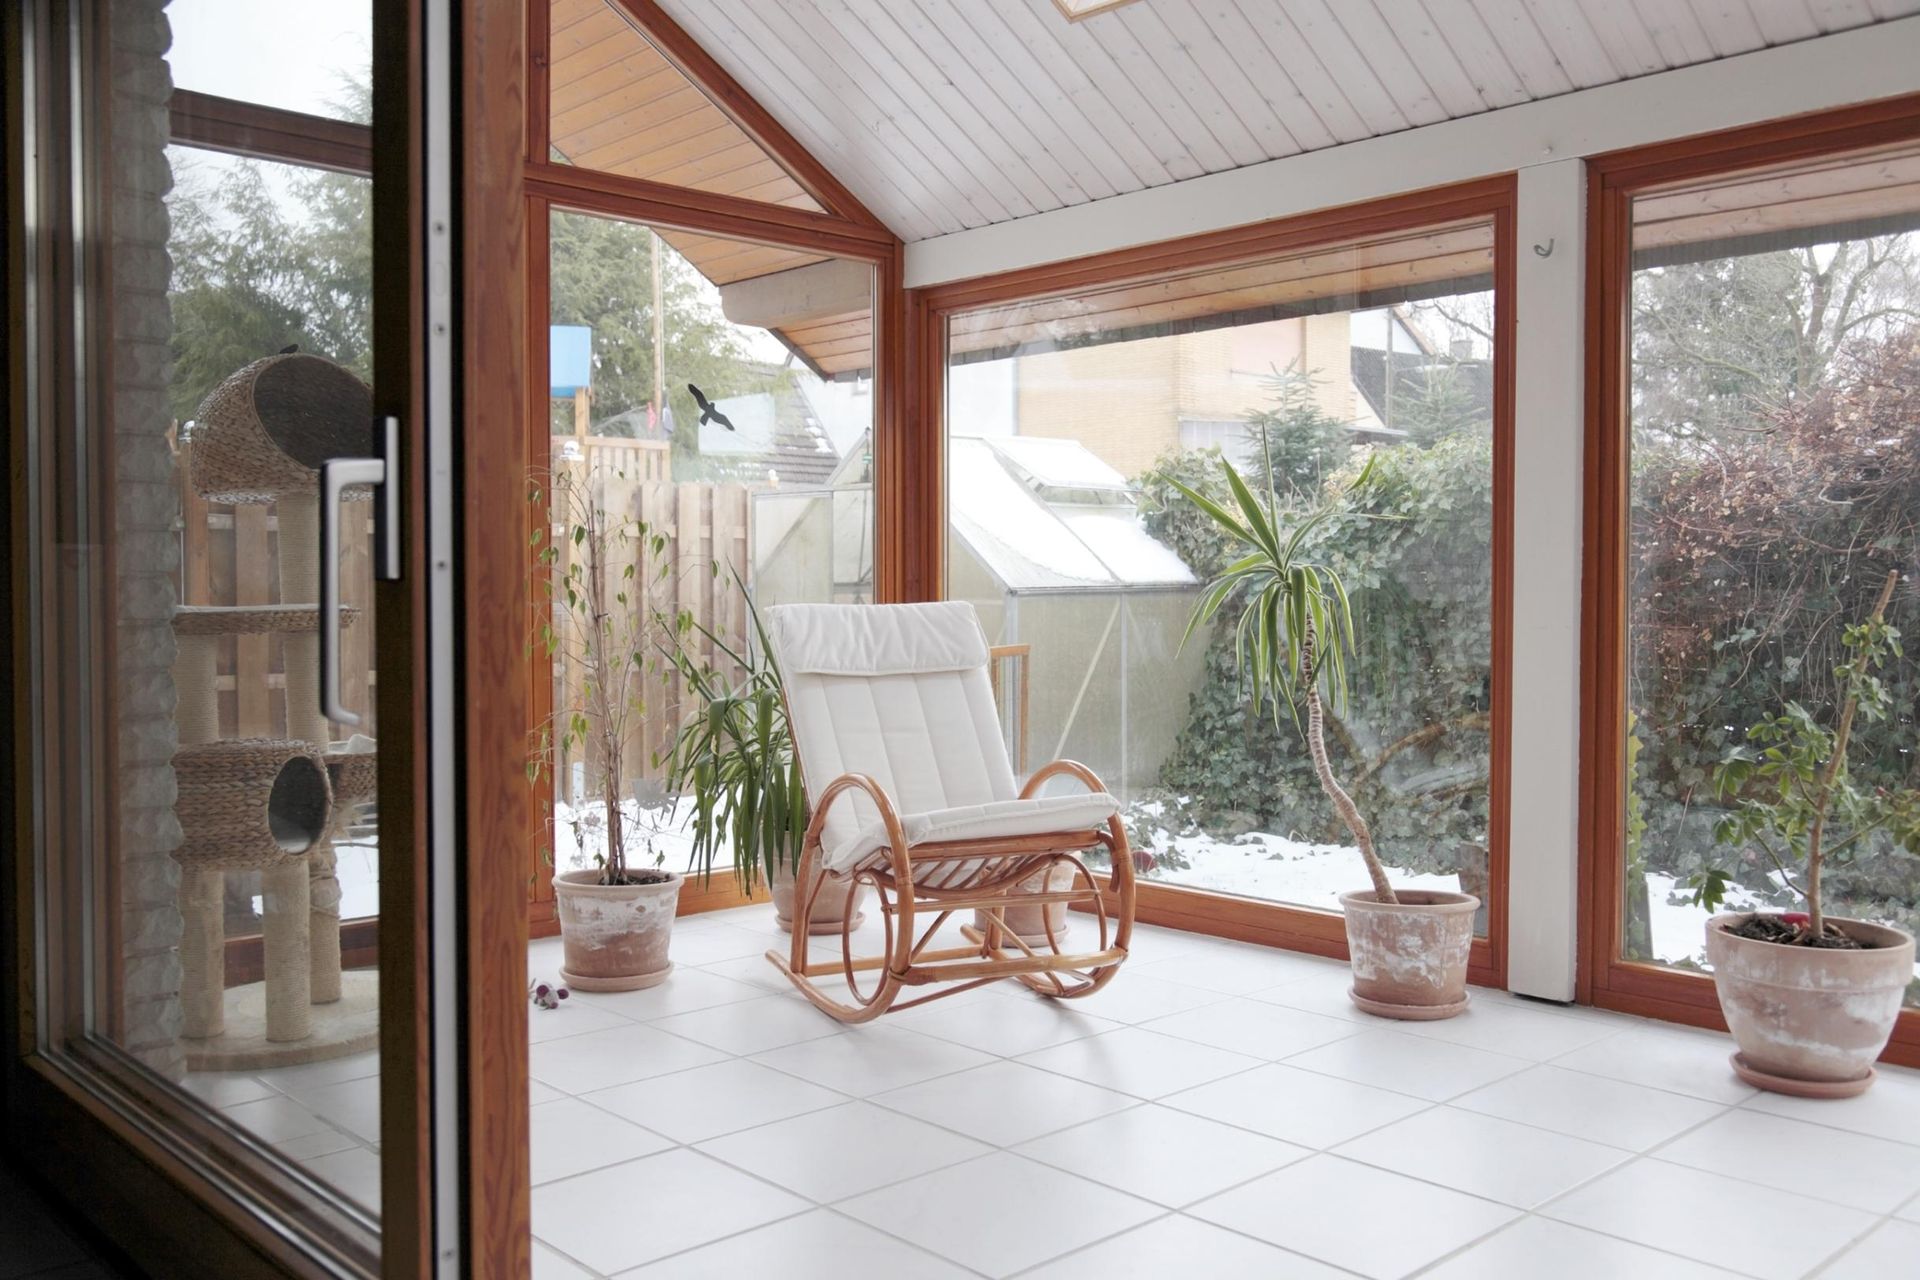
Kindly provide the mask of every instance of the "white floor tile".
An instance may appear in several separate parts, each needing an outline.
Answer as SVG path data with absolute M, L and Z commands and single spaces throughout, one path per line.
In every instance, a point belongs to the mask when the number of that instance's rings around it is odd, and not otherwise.
M 1249 993 L 1250 998 L 1381 1028 L 1397 1027 L 1400 1023 L 1363 1012 L 1351 1001 L 1351 975 L 1343 967 L 1336 970 L 1320 970 L 1307 977 Z M 1473 992 L 1477 1000 L 1481 993 Z
M 1154 1206 L 1106 1187 L 1006 1153 L 997 1153 L 857 1197 L 840 1205 L 844 1212 L 988 1276 L 1006 1276 L 1124 1230 L 1159 1212 Z
M 539 1105 L 546 1102 L 557 1100 L 567 1095 L 558 1090 L 529 1077 L 529 1105 Z
M 1191 1207 L 1189 1214 L 1378 1280 L 1397 1280 L 1517 1217 L 1512 1208 L 1322 1153 Z
M 1898 1212 L 1897 1216 L 1911 1222 L 1920 1223 L 1920 1196 L 1916 1196 L 1911 1200 Z
M 1164 1105 L 1311 1148 L 1322 1149 L 1426 1109 L 1429 1104 L 1413 1097 L 1283 1065 L 1271 1065 L 1164 1098 Z
M 192 1072 L 181 1081 L 181 1088 L 212 1107 L 223 1108 L 274 1096 L 276 1090 L 249 1074 L 233 1072 Z
M 1423 1280 L 1579 1280 L 1738 1280 L 1736 1273 L 1548 1219 L 1527 1216 L 1420 1275 Z
M 1011 1057 L 1117 1029 L 1122 1023 L 1096 1016 L 1079 1008 L 1083 1001 L 1056 1000 L 1026 992 L 1023 998 L 1004 999 L 983 990 L 974 998 L 957 996 L 900 1014 L 894 1021 L 896 1025 L 1000 1056 Z
M 530 1070 L 532 1077 L 563 1092 L 575 1095 L 719 1061 L 727 1057 L 722 1052 L 644 1025 L 628 1024 L 615 1028 L 533 1045 L 530 1050 Z
M 1864 1094 L 1853 1099 L 1817 1100 L 1794 1098 L 1772 1093 L 1756 1093 L 1746 1105 L 1760 1111 L 1920 1146 L 1920 1072 L 1881 1066 L 1878 1081 Z
M 755 998 L 765 993 L 759 988 L 692 966 L 682 968 L 677 966 L 668 978 L 657 986 L 630 992 L 584 995 L 576 993 L 573 1000 L 589 1001 L 596 1007 L 635 1021 L 647 1021 L 727 1003 Z
M 532 1280 L 593 1280 L 593 1273 L 573 1262 L 536 1239 L 533 1243 L 532 1256 Z
M 635 1280 L 722 1280 L 733 1277 L 791 1280 L 855 1280 L 860 1277 L 884 1277 L 888 1280 L 964 1280 L 972 1274 L 915 1247 L 892 1238 L 830 1210 L 819 1209 L 622 1274 Z
M 1428 1022 L 1405 1022 L 1400 1029 L 1408 1033 L 1535 1061 L 1546 1061 L 1619 1033 L 1620 1027 L 1610 1020 L 1575 1016 L 1519 1004 L 1477 998 L 1464 1013 L 1452 1018 Z
M 1546 1063 L 1457 1098 L 1454 1106 L 1629 1150 L 1644 1151 L 1714 1117 L 1725 1109 L 1719 1104 L 1627 1082 L 1563 1069 Z
M 1375 1029 L 1289 1057 L 1288 1065 L 1440 1102 L 1527 1068 L 1526 1060 L 1451 1043 L 1408 1035 L 1397 1030 Z
M 867 1096 L 993 1061 L 987 1054 L 907 1030 L 883 1025 L 864 1024 L 839 1035 L 788 1045 L 756 1055 L 755 1061 L 854 1096 Z
M 335 1188 L 350 1199 L 376 1212 L 380 1209 L 381 1161 L 377 1152 L 356 1146 L 302 1160 L 301 1164 L 309 1171 Z
M 288 1158 L 298 1160 L 306 1160 L 365 1145 L 355 1138 L 336 1129 L 326 1128 L 321 1131 L 274 1143 L 274 1148 Z
M 1241 944 L 1205 949 L 1134 967 L 1131 959 L 1127 971 L 1230 995 L 1242 995 L 1305 978 L 1321 976 L 1327 971 L 1318 961 L 1282 950 Z
M 263 1141 L 277 1143 L 331 1131 L 331 1127 L 319 1119 L 309 1110 L 291 1098 L 277 1095 L 221 1108 L 222 1114 Z
M 1659 1159 L 1807 1195 L 1876 1213 L 1891 1213 L 1920 1189 L 1920 1147 L 1785 1118 L 1744 1107 L 1732 1110 L 1656 1151 Z
M 536 1187 L 532 1194 L 532 1220 L 536 1235 L 566 1255 L 603 1274 L 626 1270 L 808 1209 L 808 1202 L 691 1150 L 681 1148 Z
M 676 1073 L 584 1094 L 583 1101 L 682 1143 L 692 1143 L 846 1102 L 848 1096 L 748 1060 L 726 1060 Z
M 1419 1113 L 1337 1147 L 1334 1154 L 1525 1209 L 1532 1208 L 1631 1158 L 1628 1152 L 1528 1126 L 1443 1106 Z
M 323 1120 L 369 1144 L 381 1141 L 380 1118 L 380 1079 L 376 1077 L 355 1079 L 303 1091 L 293 1096 L 296 1101 Z
M 1019 1063 L 1000 1061 L 873 1096 L 873 1102 L 996 1146 L 1008 1146 L 1139 1104 L 1133 1097 Z
M 1540 1211 L 1543 1215 L 1768 1280 L 1795 1280 L 1872 1226 L 1875 1219 L 1866 1213 L 1810 1200 L 1806 1197 L 1654 1160 L 1638 1160 L 1578 1189 Z
M 762 955 L 757 955 L 700 966 L 700 971 L 759 988 L 764 993 L 797 994 L 791 982 Z
M 1021 1280 L 1163 1280 L 1170 1276 L 1197 1275 L 1209 1280 L 1352 1280 L 1350 1273 L 1183 1215 L 1168 1215 L 1141 1227 L 1103 1241 L 1022 1275 Z
M 318 1087 L 377 1076 L 380 1070 L 380 1055 L 376 1050 L 339 1058 L 287 1067 L 263 1069 L 252 1073 L 256 1079 L 282 1093 L 292 1095 Z
M 1752 1097 L 1756 1091 L 1737 1080 L 1728 1062 L 1735 1045 L 1727 1035 L 1691 1029 L 1634 1023 L 1627 1030 L 1554 1059 L 1554 1065 L 1724 1103 L 1736 1103 Z
M 531 1181 L 535 1185 L 655 1153 L 673 1144 L 668 1139 L 578 1099 L 566 1098 L 530 1108 L 530 1155 Z
M 803 1000 L 774 994 L 727 1003 L 655 1020 L 653 1026 L 733 1054 L 743 1056 L 792 1043 L 840 1033 L 844 1026 Z
M 539 1043 L 629 1025 L 630 1020 L 594 1003 L 596 997 L 585 994 L 574 994 L 551 1010 L 530 1006 L 528 1018 L 529 1043 Z
M 1021 1144 L 1015 1152 L 1169 1207 L 1181 1207 L 1308 1156 L 1309 1149 L 1157 1104 L 1146 1104 Z
M 677 929 L 670 943 L 669 955 L 678 972 L 680 966 L 695 967 L 717 962 L 748 957 L 761 957 L 770 946 L 780 945 L 774 938 L 721 923 L 708 929 L 687 931 L 684 935 Z
M 1354 1022 L 1260 1001 L 1236 997 L 1141 1023 L 1144 1029 L 1271 1061 L 1275 1061 L 1359 1033 L 1360 1029 Z
M 1909 1275 L 1920 1269 L 1920 1226 L 1900 1221 L 1888 1221 L 1817 1273 L 1820 1280 L 1890 1280 L 1894 1277 Z
M 1020 1062 L 1148 1100 L 1259 1066 L 1261 1060 L 1134 1027 L 1127 1028 L 1022 1056 Z
M 703 1142 L 699 1150 L 822 1203 L 839 1200 L 985 1154 L 990 1148 L 968 1138 L 862 1101 L 817 1111 Z
M 1075 1010 L 1117 1022 L 1135 1024 L 1183 1010 L 1217 1002 L 1225 998 L 1223 994 L 1154 977 L 1142 970 L 1136 972 L 1128 962 L 1106 986 L 1092 995 L 1070 1001 Z

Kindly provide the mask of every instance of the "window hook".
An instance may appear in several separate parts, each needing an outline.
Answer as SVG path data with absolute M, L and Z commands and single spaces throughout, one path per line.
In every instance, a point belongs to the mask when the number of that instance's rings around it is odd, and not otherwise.
M 1537 243 L 1532 246 L 1533 252 L 1540 257 L 1545 258 L 1551 256 L 1555 246 L 1555 239 L 1550 237 L 1544 246 Z

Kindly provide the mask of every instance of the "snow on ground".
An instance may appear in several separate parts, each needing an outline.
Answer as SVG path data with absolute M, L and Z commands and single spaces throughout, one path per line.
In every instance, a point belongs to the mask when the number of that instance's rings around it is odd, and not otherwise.
M 1228 842 L 1200 834 L 1164 839 L 1165 832 L 1156 832 L 1154 841 L 1156 852 L 1172 847 L 1191 864 L 1185 869 L 1163 869 L 1152 874 L 1155 881 L 1338 912 L 1340 894 L 1370 886 L 1358 849 L 1335 845 L 1315 845 L 1265 833 L 1251 833 Z M 1459 892 L 1459 879 L 1453 875 L 1411 875 L 1389 869 L 1395 887 Z

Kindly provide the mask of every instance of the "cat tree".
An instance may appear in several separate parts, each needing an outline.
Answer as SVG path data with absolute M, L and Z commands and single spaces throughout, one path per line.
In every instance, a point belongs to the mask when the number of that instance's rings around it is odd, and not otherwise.
M 188 1066 L 203 1071 L 308 1062 L 371 1048 L 377 1039 L 377 981 L 371 973 L 342 973 L 335 842 L 358 807 L 374 798 L 375 756 L 368 750 L 337 750 L 318 702 L 319 616 L 318 599 L 318 468 L 331 458 L 367 453 L 372 410 L 368 388 L 354 374 L 320 357 L 288 352 L 255 362 L 226 379 L 202 404 L 190 436 L 190 482 L 211 503 L 276 505 L 280 604 L 236 607 L 185 606 L 175 612 L 178 734 L 176 814 L 181 825 L 182 999 Z M 286 737 L 220 739 L 215 665 L 222 636 L 281 634 L 284 648 Z M 225 983 L 224 876 L 249 869 L 261 875 L 264 982 L 228 989 Z M 342 610 L 341 626 L 351 625 L 355 611 Z

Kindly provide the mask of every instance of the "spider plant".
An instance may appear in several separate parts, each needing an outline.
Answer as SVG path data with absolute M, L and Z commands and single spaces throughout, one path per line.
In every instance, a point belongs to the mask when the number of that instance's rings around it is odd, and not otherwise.
M 1364 818 L 1334 775 L 1325 742 L 1323 697 L 1330 697 L 1338 710 L 1347 698 L 1347 658 L 1354 650 L 1353 622 L 1347 591 L 1336 569 L 1311 557 L 1313 536 L 1334 517 L 1334 508 L 1322 504 L 1285 528 L 1270 485 L 1263 506 L 1232 464 L 1222 461 L 1232 499 L 1231 508 L 1170 477 L 1170 483 L 1205 513 L 1242 553 L 1202 593 L 1192 610 L 1182 643 L 1233 603 L 1239 611 L 1234 630 L 1235 661 L 1250 689 L 1255 710 L 1270 709 L 1278 723 L 1283 706 L 1301 728 L 1319 783 L 1360 851 L 1379 903 L 1398 904 Z M 1356 488 L 1372 483 L 1373 465 L 1370 459 L 1354 482 Z M 1270 449 L 1266 473 L 1272 475 Z
M 741 652 L 687 613 L 677 617 L 665 656 L 681 676 L 696 707 L 680 727 L 665 760 L 668 791 L 691 796 L 692 865 L 706 883 L 723 851 L 730 851 L 734 873 L 743 891 L 753 892 L 763 874 L 770 882 L 781 865 L 793 866 L 804 841 L 810 813 L 788 726 L 781 676 L 758 611 L 737 572 L 732 579 L 746 601 L 755 642 Z M 700 640 L 739 674 L 731 679 L 693 650 Z

